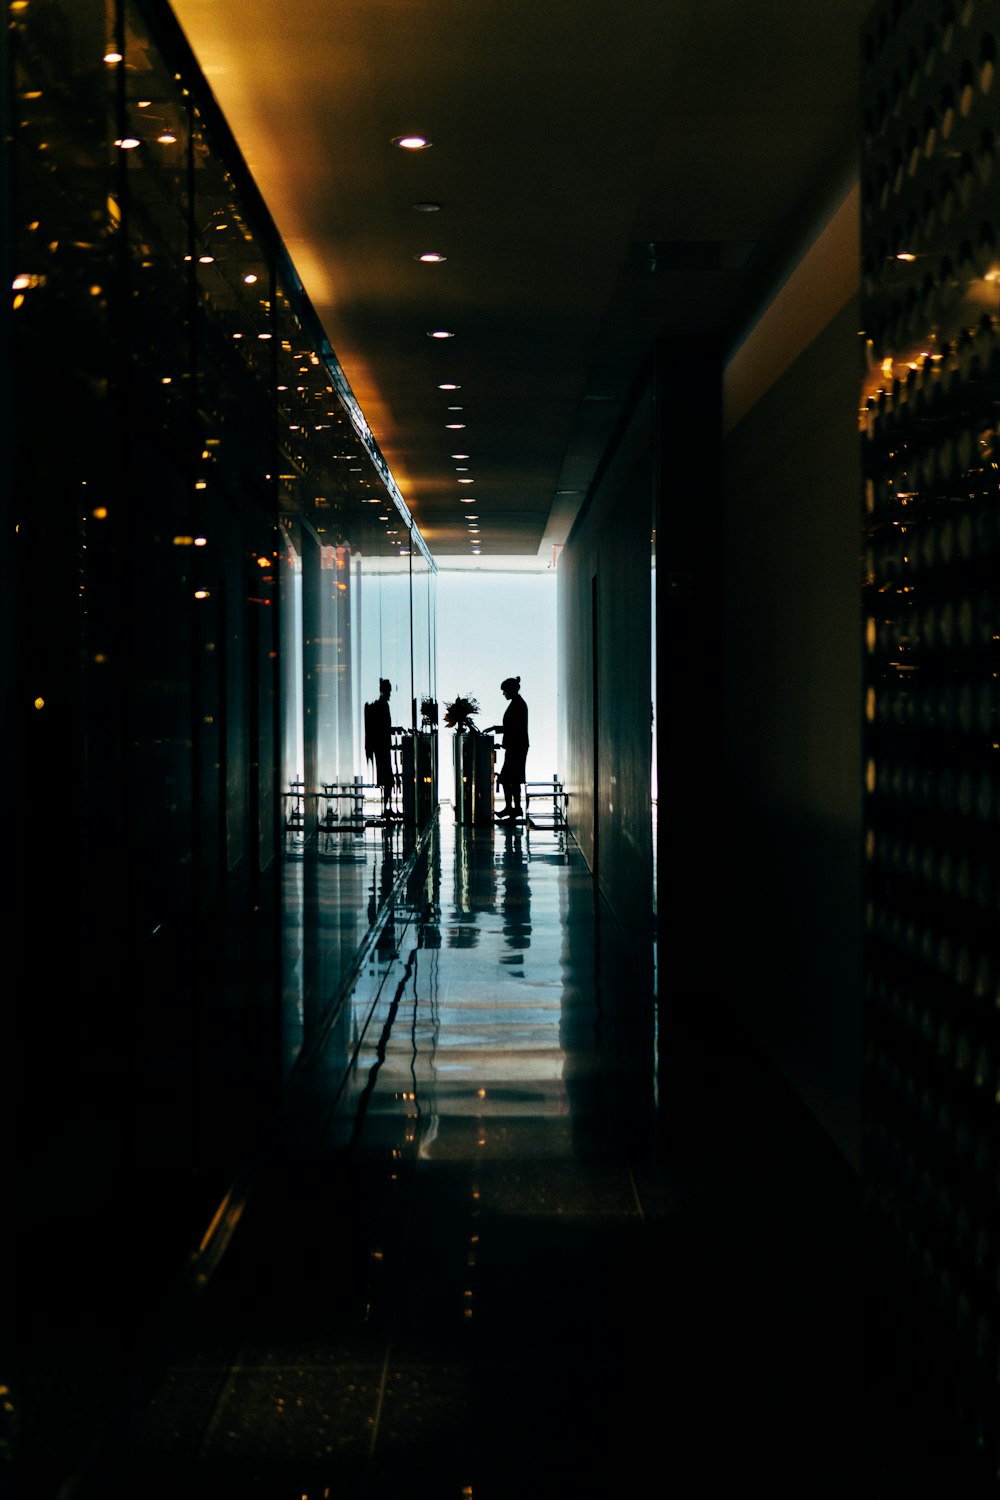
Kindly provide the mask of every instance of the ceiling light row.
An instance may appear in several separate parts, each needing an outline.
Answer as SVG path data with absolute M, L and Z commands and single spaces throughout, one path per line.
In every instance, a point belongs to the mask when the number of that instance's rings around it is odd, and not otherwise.
M 401 149 L 416 152 L 428 149 L 432 143 L 427 137 L 415 133 L 393 137 L 392 144 Z M 448 258 L 438 251 L 425 251 L 415 255 L 415 259 L 425 264 L 441 264 Z M 478 515 L 468 515 L 467 521 L 474 554 L 479 552 L 478 531 Z M 443 329 L 428 330 L 427 336 L 438 341 L 443 341 L 454 337 L 454 331 Z M 417 212 L 437 212 L 440 208 L 440 204 L 424 200 L 413 205 Z M 438 388 L 444 391 L 455 391 L 461 387 L 455 382 L 440 382 Z M 465 430 L 466 423 L 454 421 L 446 424 L 446 430 L 451 431 Z M 475 504 L 475 496 L 470 494 L 458 496 L 462 504 Z M 466 453 L 456 453 L 451 455 L 454 460 L 468 460 L 470 455 Z M 473 477 L 462 477 L 457 482 L 462 485 L 473 485 Z M 462 406 L 448 406 L 449 413 L 462 411 Z M 467 470 L 463 467 L 456 471 L 465 474 Z

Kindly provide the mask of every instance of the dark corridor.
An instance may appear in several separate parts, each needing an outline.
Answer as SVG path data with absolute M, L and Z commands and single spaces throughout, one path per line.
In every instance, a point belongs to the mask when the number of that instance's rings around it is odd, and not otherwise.
M 838 1498 L 857 1493 L 861 1412 L 857 1308 L 857 1182 L 822 1136 L 719 1020 L 711 1043 L 673 1102 L 656 1099 L 654 1012 L 645 957 L 624 950 L 577 848 L 563 830 L 455 828 L 445 808 L 374 934 L 356 984 L 333 1026 L 337 1059 L 347 1038 L 357 1051 L 347 1079 L 318 1053 L 281 1141 L 261 1171 L 229 1249 L 207 1287 L 174 1324 L 155 1379 L 66 1493 L 76 1496 L 264 1496 L 386 1500 L 399 1496 L 487 1500 L 645 1492 L 651 1475 L 677 1495 L 727 1495 L 756 1475 L 771 1494 Z

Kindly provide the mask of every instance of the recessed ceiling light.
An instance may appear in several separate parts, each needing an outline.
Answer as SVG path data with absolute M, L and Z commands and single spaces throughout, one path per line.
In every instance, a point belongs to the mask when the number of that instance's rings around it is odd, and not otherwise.
M 415 211 L 429 213 L 440 211 L 441 205 L 437 202 L 418 202 L 412 205 Z
M 393 144 L 403 149 L 415 151 L 429 148 L 432 143 L 428 138 L 418 134 L 405 134 L 391 139 Z
M 448 391 L 453 391 L 461 388 L 459 384 L 452 382 L 448 382 L 444 383 L 439 383 L 438 389 Z
M 433 264 L 442 263 L 448 258 L 440 252 L 428 251 L 417 254 L 414 258 L 423 263 Z
M 453 459 L 458 460 L 465 460 L 470 458 L 470 455 L 466 453 L 455 453 L 450 455 Z
M 460 430 L 465 427 L 465 423 L 450 423 L 445 425 L 448 430 Z
M 464 409 L 461 405 L 449 405 L 447 408 L 448 411 L 460 411 Z
M 457 482 L 460 484 L 470 484 L 474 483 L 474 479 L 471 477 L 466 478 L 460 478 Z
M 460 503 L 467 504 L 471 504 L 476 503 L 476 497 L 472 495 L 463 495 L 459 497 Z
M 449 331 L 441 330 L 432 330 L 428 332 L 428 336 L 434 339 L 442 340 L 454 337 L 454 333 Z

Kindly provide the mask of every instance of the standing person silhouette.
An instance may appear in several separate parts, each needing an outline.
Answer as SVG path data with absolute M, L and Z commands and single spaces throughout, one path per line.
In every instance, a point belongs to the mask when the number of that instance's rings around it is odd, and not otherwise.
M 497 779 L 505 798 L 505 803 L 497 815 L 498 819 L 516 821 L 522 817 L 521 798 L 521 787 L 526 778 L 526 756 L 529 746 L 527 704 L 520 694 L 520 676 L 506 678 L 500 685 L 501 691 L 509 701 L 502 724 L 492 726 L 487 732 L 503 733 L 504 762 Z
M 375 764 L 375 782 L 382 790 L 383 816 L 387 821 L 395 816 L 391 804 L 391 799 L 394 782 L 392 766 L 391 741 L 392 731 L 390 706 L 391 682 L 387 679 L 380 679 L 380 697 L 365 707 L 365 719 L 366 757 Z

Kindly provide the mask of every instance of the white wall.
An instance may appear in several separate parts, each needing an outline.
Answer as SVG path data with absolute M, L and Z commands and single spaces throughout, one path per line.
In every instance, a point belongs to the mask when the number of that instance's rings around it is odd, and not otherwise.
M 481 729 L 500 722 L 507 704 L 500 690 L 500 681 L 509 676 L 521 676 L 521 693 L 528 705 L 530 747 L 527 764 L 528 781 L 547 780 L 559 772 L 557 741 L 556 615 L 556 570 L 539 571 L 535 565 L 530 571 L 464 570 L 444 566 L 437 576 L 437 688 L 442 720 L 445 705 L 457 696 L 475 696 L 482 708 L 475 721 Z

